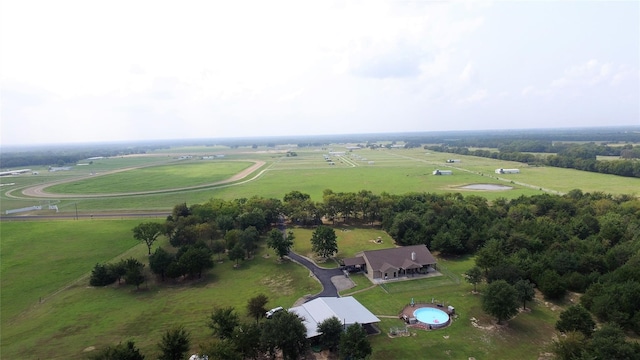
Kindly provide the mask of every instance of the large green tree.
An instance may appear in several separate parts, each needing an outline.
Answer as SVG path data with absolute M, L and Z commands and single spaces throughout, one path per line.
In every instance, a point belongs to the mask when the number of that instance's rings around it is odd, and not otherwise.
M 232 336 L 232 340 L 237 350 L 242 356 L 243 359 L 256 359 L 261 351 L 260 340 L 262 328 L 260 324 L 247 323 L 236 327 Z
M 148 248 L 148 254 L 151 255 L 151 248 L 153 244 L 157 239 L 164 231 L 164 227 L 162 224 L 153 222 L 145 222 L 147 223 L 142 223 L 133 228 L 133 235 L 136 240 L 140 241 L 144 241 Z
M 110 270 L 109 264 L 100 264 L 96 264 L 91 273 L 90 280 L 89 282 L 91 286 L 105 286 L 114 283 L 117 279 L 115 275 Z
M 235 344 L 232 340 L 228 339 L 218 339 L 201 347 L 202 355 L 206 355 L 209 360 L 242 360 L 243 358 L 242 353 L 236 348 Z
M 486 289 L 482 302 L 482 307 L 484 311 L 491 315 L 496 316 L 499 325 L 502 320 L 506 320 L 517 314 L 519 303 L 516 291 L 513 286 L 508 283 L 504 280 L 498 280 L 489 284 Z
M 209 249 L 205 247 L 190 246 L 179 258 L 178 262 L 180 268 L 185 274 L 193 277 L 197 275 L 200 279 L 204 270 L 213 268 L 214 264 L 211 258 L 211 254 Z
M 213 331 L 214 335 L 218 336 L 221 339 L 227 339 L 231 337 L 235 328 L 240 324 L 238 315 L 233 307 L 226 307 L 224 308 L 218 308 L 214 309 L 210 317 L 208 325 Z
M 162 247 L 158 247 L 155 251 L 149 258 L 149 266 L 152 272 L 157 275 L 161 276 L 162 281 L 166 280 L 165 279 L 166 272 L 170 265 L 174 260 L 174 256 L 166 251 Z
M 368 339 L 365 331 L 360 324 L 356 323 L 347 328 L 345 332 L 341 336 L 339 350 L 340 359 L 356 360 L 365 359 L 372 353 L 372 348 Z
M 253 255 L 254 251 L 258 248 L 258 242 L 260 235 L 255 226 L 250 226 L 243 230 L 240 236 L 240 242 L 243 248 L 246 252 L 246 256 L 249 260 Z
M 258 323 L 260 318 L 264 317 L 267 310 L 265 306 L 268 302 L 268 297 L 263 294 L 258 294 L 258 295 L 250 299 L 247 304 L 247 311 L 248 315 L 253 317 L 256 319 L 256 323 Z
M 337 237 L 334 230 L 332 228 L 322 225 L 316 228 L 312 235 L 311 241 L 312 245 L 312 251 L 323 258 L 327 258 L 333 256 L 338 250 L 337 241 Z
M 292 231 L 289 231 L 286 236 L 278 229 L 272 229 L 268 234 L 267 241 L 267 245 L 274 250 L 277 255 L 281 259 L 288 254 L 290 250 L 293 245 L 294 236 Z
M 466 281 L 473 285 L 474 287 L 474 293 L 477 292 L 477 284 L 481 282 L 482 280 L 483 274 L 482 276 L 482 271 L 478 266 L 474 266 L 474 267 L 468 270 L 465 274 Z
M 560 314 L 559 318 L 554 327 L 559 331 L 565 333 L 573 331 L 577 331 L 583 333 L 586 337 L 590 337 L 593 333 L 596 325 L 587 309 L 578 304 L 579 305 L 572 305 Z
M 264 347 L 271 356 L 275 355 L 276 349 L 281 349 L 284 360 L 290 360 L 299 359 L 301 355 L 305 352 L 309 345 L 306 336 L 306 328 L 301 319 L 294 313 L 287 311 L 280 311 L 274 315 L 272 319 L 263 323 L 263 327 L 261 335 L 261 342 Z
M 566 333 L 564 337 L 561 337 L 553 341 L 551 347 L 553 354 L 560 360 L 574 360 L 585 359 L 585 351 L 586 353 L 585 345 L 587 342 L 585 336 L 580 332 L 571 331 L 571 332 Z
M 131 285 L 135 285 L 138 290 L 139 286 L 145 281 L 145 277 L 143 271 L 143 269 L 144 265 L 141 266 L 137 266 L 128 268 L 126 273 L 125 276 L 125 280 L 127 284 Z
M 218 256 L 218 261 L 222 260 L 221 259 L 221 254 L 225 253 L 225 244 L 223 240 L 217 240 L 212 242 L 211 246 L 211 250 L 213 254 L 217 254 Z
M 535 293 L 535 289 L 534 285 L 527 279 L 521 279 L 514 284 L 514 287 L 517 293 L 518 300 L 523 303 L 523 309 L 526 309 L 526 302 L 534 300 Z
M 618 326 L 612 323 L 607 323 L 594 332 L 591 340 L 587 347 L 589 356 L 588 359 L 595 359 L 599 360 L 612 359 L 625 359 L 636 360 L 640 359 L 640 344 L 634 341 L 627 341 L 624 331 Z
M 109 346 L 106 348 L 98 351 L 94 354 L 88 357 L 91 360 L 144 360 L 145 356 L 141 354 L 139 350 L 135 345 L 133 341 L 127 341 L 126 343 L 113 346 Z
M 182 326 L 177 326 L 166 331 L 163 335 L 161 340 L 158 344 L 158 347 L 161 353 L 158 359 L 161 360 L 183 360 L 190 348 L 190 333 Z
M 240 244 L 236 244 L 233 248 L 229 250 L 227 255 L 231 261 L 236 261 L 236 267 L 239 263 L 239 261 L 244 259 L 245 253 L 244 249 L 243 248 Z
M 335 351 L 340 343 L 341 336 L 343 332 L 344 328 L 342 322 L 337 317 L 333 316 L 326 319 L 318 325 L 317 331 L 321 333 L 320 338 L 321 343 L 328 348 L 331 352 Z

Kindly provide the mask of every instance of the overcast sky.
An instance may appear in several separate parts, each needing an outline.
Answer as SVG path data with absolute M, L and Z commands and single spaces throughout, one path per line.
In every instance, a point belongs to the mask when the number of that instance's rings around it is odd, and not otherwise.
M 364 1 L 262 1 L 128 1 L 2 0 L 0 9 L 1 113 L 1 139 L 3 145 L 158 139 L 424 131 L 640 125 L 640 3 L 636 1 L 538 1 L 534 2 Z

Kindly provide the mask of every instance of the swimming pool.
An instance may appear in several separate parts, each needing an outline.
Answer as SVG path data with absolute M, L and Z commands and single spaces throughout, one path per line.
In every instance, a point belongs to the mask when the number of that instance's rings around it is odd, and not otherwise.
M 429 325 L 434 328 L 446 326 L 449 321 L 449 315 L 445 311 L 435 308 L 427 307 L 423 307 L 415 310 L 413 314 L 416 319 L 421 322 Z

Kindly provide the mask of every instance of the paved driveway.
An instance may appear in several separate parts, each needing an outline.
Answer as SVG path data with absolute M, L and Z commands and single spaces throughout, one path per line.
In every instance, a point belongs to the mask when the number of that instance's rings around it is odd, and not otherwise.
M 339 297 L 337 289 L 331 280 L 332 277 L 337 276 L 344 276 L 342 270 L 338 269 L 324 269 L 319 267 L 307 258 L 290 251 L 288 255 L 292 260 L 304 266 L 310 270 L 320 282 L 324 289 L 319 293 L 309 297 L 306 301 L 312 300 L 318 297 Z

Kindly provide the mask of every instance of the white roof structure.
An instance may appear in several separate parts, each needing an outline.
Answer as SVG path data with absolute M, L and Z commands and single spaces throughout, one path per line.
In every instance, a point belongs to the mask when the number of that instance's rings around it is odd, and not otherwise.
M 325 320 L 334 316 L 347 326 L 353 325 L 355 323 L 364 324 L 380 322 L 380 320 L 353 297 L 320 297 L 296 307 L 290 308 L 288 311 L 295 313 L 302 319 L 307 331 L 307 338 L 311 338 L 320 335 L 317 329 L 319 324 Z

